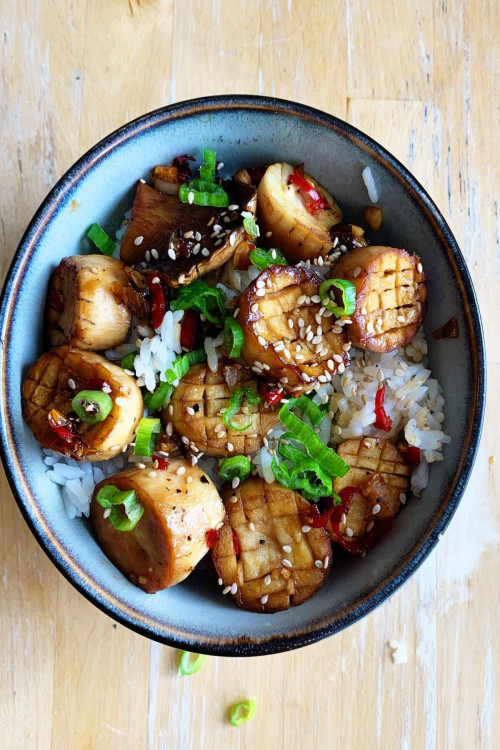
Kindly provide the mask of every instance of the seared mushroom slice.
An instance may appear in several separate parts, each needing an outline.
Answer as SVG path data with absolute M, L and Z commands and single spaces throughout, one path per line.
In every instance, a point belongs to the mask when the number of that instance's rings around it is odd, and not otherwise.
M 270 247 L 278 247 L 289 261 L 293 263 L 326 255 L 332 247 L 330 228 L 342 220 L 342 211 L 328 192 L 313 178 L 304 172 L 304 177 L 324 200 L 329 207 L 310 213 L 298 187 L 288 181 L 296 169 L 288 163 L 277 163 L 268 167 L 258 187 L 258 212 L 261 235 L 265 238 L 271 232 L 267 242 Z
M 214 485 L 201 469 L 182 459 L 175 458 L 171 460 L 167 468 L 154 470 L 134 468 L 107 478 L 97 485 L 94 492 L 90 510 L 90 519 L 99 544 L 106 555 L 127 578 L 148 593 L 153 593 L 174 585 L 185 579 L 208 551 L 207 532 L 216 529 L 224 519 L 224 506 Z M 135 490 L 138 502 L 145 509 L 142 516 L 132 531 L 119 531 L 111 524 L 104 509 L 96 500 L 97 492 L 106 485 L 112 485 L 121 490 Z
M 127 306 L 121 300 L 126 296 L 129 286 L 124 263 L 116 258 L 96 254 L 83 256 L 72 256 L 64 258 L 51 276 L 46 305 L 46 320 L 51 347 L 66 344 L 82 349 L 99 351 L 117 346 L 126 339 L 130 327 L 131 313 Z
M 348 513 L 343 516 L 339 526 L 339 530 L 345 541 L 361 539 L 371 532 L 375 523 L 382 521 L 389 521 L 394 518 L 400 507 L 406 500 L 410 468 L 395 445 L 382 438 L 363 437 L 358 439 L 350 439 L 340 444 L 337 448 L 338 455 L 351 466 L 345 477 L 334 479 L 333 489 L 337 494 L 347 487 L 357 488 L 358 492 L 353 496 Z M 339 541 L 329 522 L 327 528 L 333 541 Z
M 223 421 L 223 412 L 230 407 L 230 397 L 239 387 L 258 391 L 258 382 L 250 370 L 237 364 L 220 360 L 217 371 L 213 373 L 205 362 L 194 366 L 193 365 L 174 390 L 169 406 L 162 411 L 162 418 L 165 423 L 171 423 L 173 427 L 190 445 L 194 445 L 197 450 L 212 456 L 243 455 L 254 453 L 262 447 L 265 436 L 278 422 L 278 414 L 271 408 L 266 408 L 265 398 L 259 404 L 243 405 L 241 414 L 235 414 L 231 423 L 242 427 L 248 424 L 248 428 L 240 431 L 228 428 Z
M 332 560 L 330 540 L 324 528 L 312 528 L 308 531 L 303 531 L 302 515 L 310 505 L 297 493 L 277 483 L 267 484 L 262 478 L 249 478 L 234 491 L 229 485 L 223 488 L 222 495 L 227 513 L 217 541 L 212 549 L 212 558 L 218 574 L 226 591 L 230 591 L 237 604 L 245 609 L 257 612 L 273 613 L 302 603 L 314 595 L 328 577 Z
M 419 257 L 415 255 L 410 255 L 407 250 L 376 246 L 368 246 L 355 249 L 339 259 L 331 270 L 330 278 L 341 278 L 352 282 L 356 288 L 356 311 L 350 316 L 353 321 L 349 333 L 353 345 L 373 351 L 388 352 L 408 344 L 418 332 L 427 311 L 427 290 L 426 279 Z
M 328 382 L 339 368 L 342 373 L 348 363 L 348 354 L 343 348 L 347 340 L 344 332 L 335 323 L 330 312 L 321 307 L 318 294 L 321 280 L 317 274 L 309 269 L 277 265 L 267 269 L 250 285 L 241 298 L 238 319 L 244 331 L 243 356 L 254 371 L 261 375 L 275 379 L 288 391 L 311 390 L 319 384 Z
M 100 461 L 112 458 L 120 453 L 123 447 L 131 442 L 143 412 L 143 404 L 141 392 L 134 379 L 125 373 L 122 368 L 108 362 L 104 357 L 92 352 L 64 346 L 44 354 L 32 365 L 22 386 L 23 416 L 38 442 L 44 447 L 79 460 Z M 75 418 L 71 404 L 73 397 L 83 390 L 101 390 L 109 394 L 113 403 L 111 411 L 104 421 L 88 424 Z
M 120 256 L 127 264 L 134 265 L 144 274 L 157 272 L 163 283 L 171 287 L 187 284 L 222 265 L 233 256 L 236 248 L 247 236 L 242 224 L 241 211 L 254 212 L 256 207 L 256 190 L 245 171 L 241 171 L 230 181 L 222 183 L 228 193 L 231 208 L 206 207 L 183 203 L 175 196 L 164 194 L 145 184 L 139 182 L 130 219 L 120 250 Z

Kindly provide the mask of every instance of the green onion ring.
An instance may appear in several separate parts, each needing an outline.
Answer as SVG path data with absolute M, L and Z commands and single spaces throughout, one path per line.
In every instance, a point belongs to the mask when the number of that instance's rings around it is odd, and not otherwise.
M 161 382 L 157 387 L 154 392 L 146 392 L 143 397 L 144 406 L 153 411 L 157 411 L 163 408 L 168 402 L 173 392 L 173 385 L 167 382 Z
M 250 699 L 245 701 L 234 704 L 229 711 L 229 720 L 232 725 L 237 727 L 248 721 L 254 716 L 256 709 L 255 701 Z
M 124 532 L 133 530 L 144 513 L 144 509 L 138 501 L 135 490 L 126 490 L 122 491 L 113 485 L 104 485 L 98 492 L 96 496 L 96 500 L 104 509 L 111 509 L 107 517 L 109 521 L 116 530 Z M 123 510 L 118 506 L 123 505 Z
M 241 354 L 244 342 L 244 336 L 242 326 L 232 317 L 227 317 L 225 321 L 224 330 L 224 343 L 226 351 L 229 357 L 236 358 L 240 356 Z
M 253 216 L 252 217 L 246 216 L 243 220 L 243 226 L 248 235 L 253 239 L 255 239 L 260 235 L 259 229 Z
M 243 400 L 245 400 L 250 405 L 260 403 L 261 399 L 257 392 L 251 388 L 239 388 L 231 394 L 229 407 L 223 412 L 223 420 L 225 425 L 230 429 L 240 432 L 248 429 L 253 424 L 253 420 L 251 414 L 249 416 L 249 421 L 243 426 L 235 425 L 232 420 L 235 414 L 240 411 Z
M 193 309 L 198 311 L 204 315 L 208 322 L 209 322 L 222 328 L 226 315 L 226 311 L 225 306 L 226 298 L 222 290 L 216 287 L 212 287 L 200 280 L 195 280 L 188 285 L 179 289 L 177 298 L 171 302 L 171 310 L 175 311 L 180 310 Z
M 82 390 L 74 396 L 71 402 L 72 408 L 82 422 L 92 425 L 104 421 L 111 411 L 113 407 L 113 402 L 109 394 L 102 391 L 92 390 Z
M 179 667 L 179 674 L 186 676 L 191 675 L 199 671 L 206 657 L 206 654 L 197 654 L 187 651 L 182 651 Z
M 154 418 L 142 418 L 139 423 L 135 440 L 134 453 L 135 455 L 144 456 L 151 456 L 155 448 L 158 435 L 160 434 L 161 428 L 161 424 L 160 419 Z
M 352 282 L 341 279 L 330 279 L 325 281 L 320 285 L 319 292 L 321 303 L 324 307 L 332 312 L 338 318 L 344 316 L 348 316 L 355 312 L 356 306 L 356 287 Z M 342 292 L 342 301 L 343 307 L 336 305 L 329 292 L 330 287 L 334 287 Z
M 96 223 L 93 223 L 90 227 L 86 234 L 87 238 L 98 248 L 103 255 L 111 256 L 115 249 L 115 244 L 106 232 Z
M 226 481 L 230 481 L 236 477 L 243 481 L 245 479 L 250 475 L 252 466 L 250 460 L 245 456 L 238 455 L 222 459 L 219 469 L 219 474 L 222 479 Z

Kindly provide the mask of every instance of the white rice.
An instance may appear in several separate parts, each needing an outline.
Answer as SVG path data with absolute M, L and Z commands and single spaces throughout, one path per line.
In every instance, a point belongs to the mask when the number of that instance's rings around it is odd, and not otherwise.
M 375 182 L 370 167 L 367 166 L 363 169 L 362 176 L 364 183 L 368 193 L 369 198 L 372 203 L 378 203 L 379 197 Z

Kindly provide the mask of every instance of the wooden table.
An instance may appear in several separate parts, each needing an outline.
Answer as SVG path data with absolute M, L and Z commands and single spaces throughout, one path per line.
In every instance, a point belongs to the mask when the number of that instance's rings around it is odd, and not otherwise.
M 500 748 L 499 558 L 497 551 L 500 511 L 495 499 L 498 473 L 500 338 L 498 334 L 500 233 L 498 215 L 500 90 L 499 19 L 496 0 L 321 2 L 317 0 L 261 0 L 255 3 L 182 0 L 4 0 L 0 8 L 3 56 L 0 107 L 4 146 L 0 225 L 4 274 L 25 226 L 47 191 L 78 156 L 110 131 L 138 115 L 170 102 L 212 93 L 257 93 L 298 100 L 344 118 L 389 148 L 428 189 L 449 222 L 468 261 L 482 309 L 488 348 L 490 397 L 483 437 L 473 474 L 463 500 L 442 542 L 404 589 L 356 626 L 317 645 L 282 655 L 249 659 L 208 658 L 198 675 L 184 679 L 175 672 L 175 652 L 117 625 L 80 596 L 51 564 L 28 531 L 4 478 L 1 485 L 0 555 L 1 563 L 0 748 L 111 749 L 116 748 L 185 750 L 240 748 L 443 749 Z M 226 722 L 227 705 L 246 697 L 256 698 L 259 715 L 237 730 Z M 394 665 L 387 642 L 394 639 L 407 645 L 408 663 Z

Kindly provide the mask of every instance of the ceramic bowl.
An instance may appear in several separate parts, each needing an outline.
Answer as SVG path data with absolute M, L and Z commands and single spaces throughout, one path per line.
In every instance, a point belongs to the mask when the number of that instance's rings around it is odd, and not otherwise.
M 427 193 L 398 161 L 369 137 L 335 117 L 298 104 L 260 97 L 231 96 L 200 99 L 165 107 L 125 125 L 90 150 L 58 182 L 34 216 L 15 255 L 2 296 L 0 365 L 2 381 L 1 437 L 4 464 L 17 502 L 35 537 L 58 568 L 83 595 L 115 619 L 154 640 L 193 651 L 231 655 L 255 655 L 277 652 L 311 644 L 348 626 L 378 606 L 409 578 L 435 546 L 457 507 L 472 468 L 482 425 L 485 385 L 483 336 L 475 294 L 464 259 L 448 226 Z M 204 574 L 195 572 L 182 584 L 151 597 L 129 583 L 101 552 L 84 519 L 68 520 L 56 487 L 46 477 L 39 447 L 21 417 L 20 385 L 27 368 L 42 352 L 42 314 L 48 277 L 62 257 L 83 251 L 82 237 L 90 224 L 96 221 L 110 233 L 118 227 L 125 211 L 131 206 L 137 179 L 149 176 L 152 166 L 206 145 L 215 148 L 231 174 L 243 166 L 277 161 L 306 162 L 308 171 L 335 194 L 349 222 L 362 223 L 362 210 L 369 201 L 361 173 L 369 165 L 379 191 L 385 222 L 376 243 L 408 248 L 421 256 L 429 280 L 429 311 L 426 321 L 430 367 L 444 388 L 446 429 L 453 441 L 444 447 L 444 462 L 431 465 L 430 483 L 420 500 L 413 499 L 402 509 L 389 535 L 362 560 L 337 554 L 328 583 L 313 598 L 297 608 L 273 615 L 252 614 L 238 609 Z M 453 315 L 458 318 L 460 338 L 436 341 L 429 334 Z

